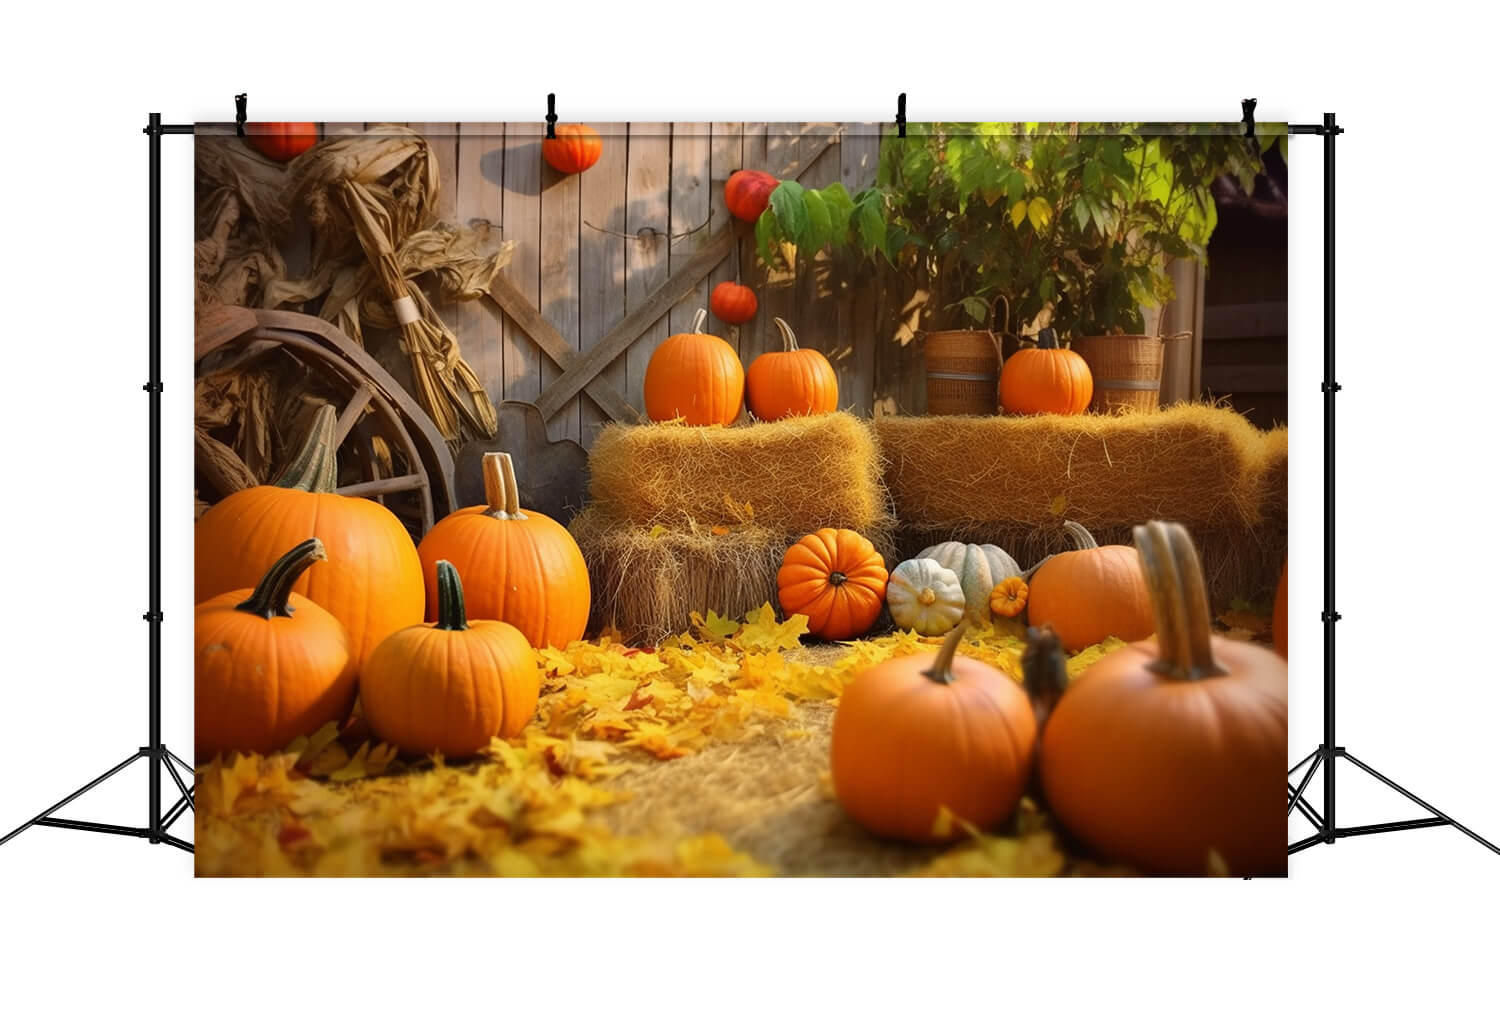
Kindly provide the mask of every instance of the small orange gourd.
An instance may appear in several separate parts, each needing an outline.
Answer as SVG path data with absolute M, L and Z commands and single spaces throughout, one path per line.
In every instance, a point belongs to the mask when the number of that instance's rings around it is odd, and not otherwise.
M 737 419 L 741 411 L 744 392 L 744 370 L 735 349 L 721 338 L 703 332 L 707 311 L 699 308 L 691 332 L 670 336 L 657 347 L 648 363 L 643 380 L 643 394 L 646 414 L 651 420 L 659 422 L 678 419 L 692 426 L 728 425 Z
M 883 558 L 867 538 L 852 530 L 825 528 L 802 538 L 786 551 L 777 579 L 779 601 L 785 615 L 806 614 L 810 633 L 825 640 L 843 640 L 857 637 L 869 630 L 881 613 L 889 577 Z
M 426 591 L 427 619 L 438 618 L 441 594 L 436 566 L 443 561 L 450 562 L 467 583 L 467 608 L 476 618 L 503 621 L 515 626 L 532 646 L 561 648 L 585 635 L 592 596 L 587 568 L 578 545 L 563 526 L 542 513 L 521 508 L 513 463 L 509 453 L 486 453 L 482 461 L 487 504 L 458 509 L 433 526 L 418 548 Z
M 1075 522 L 1065 521 L 1063 525 L 1076 549 L 1046 558 L 1033 572 L 1029 583 L 1028 616 L 1030 623 L 1051 626 L 1067 649 L 1076 652 L 1112 636 L 1125 641 L 1142 640 L 1155 630 L 1150 593 L 1136 552 L 1127 545 L 1099 546 L 1087 529 Z
M 598 133 L 588 125 L 566 124 L 554 126 L 555 138 L 545 138 L 542 142 L 542 154 L 547 163 L 560 173 L 566 175 L 579 174 L 595 164 L 602 153 L 602 141 Z
M 799 348 L 795 335 L 783 319 L 777 317 L 773 320 L 780 333 L 784 348 L 779 352 L 765 352 L 752 361 L 747 372 L 746 384 L 749 408 L 758 420 L 771 421 L 797 415 L 815 415 L 834 411 L 838 405 L 838 379 L 830 363 L 822 353 L 812 349 Z
M 1048 806 L 1067 829 L 1105 856 L 1160 874 L 1203 875 L 1217 859 L 1234 875 L 1283 874 L 1286 868 L 1285 772 L 1287 745 L 1287 662 L 1262 647 L 1214 636 L 1200 562 L 1187 531 L 1178 524 L 1154 522 L 1135 528 L 1135 542 L 1155 608 L 1157 641 L 1131 644 L 1101 659 L 1072 681 L 1049 718 L 1041 740 L 1040 771 Z
M 1063 414 L 1083 413 L 1088 407 L 1093 393 L 1092 374 L 1085 360 L 1076 352 L 1058 347 L 1053 328 L 1041 328 L 1036 347 L 1021 349 L 1006 359 L 1002 368 L 999 387 L 1001 404 L 1005 412 L 1015 414 L 1058 413 Z
M 236 589 L 204 601 L 194 608 L 195 694 L 195 751 L 200 763 L 231 752 L 273 753 L 331 721 L 342 721 L 351 711 L 355 697 L 356 667 L 347 633 L 336 618 L 305 596 L 292 594 L 293 585 L 310 566 L 327 558 L 323 543 L 314 537 L 297 545 L 277 559 L 254 589 Z
M 939 842 L 963 836 L 934 833 L 942 809 L 982 830 L 996 826 L 1013 814 L 1031 774 L 1037 728 L 1028 696 L 1018 684 L 988 664 L 955 656 L 966 627 L 962 624 L 949 633 L 935 658 L 922 654 L 892 659 L 864 670 L 843 690 L 832 726 L 831 775 L 838 800 L 849 815 L 876 835 L 919 842 Z
M 754 290 L 736 281 L 723 281 L 714 288 L 710 296 L 710 308 L 714 315 L 723 322 L 732 325 L 741 325 L 751 320 L 757 311 L 758 303 Z
M 516 736 L 535 714 L 541 684 L 534 651 L 515 627 L 499 621 L 467 620 L 461 579 L 451 563 L 439 561 L 435 569 L 439 594 L 437 622 L 400 629 L 376 647 L 363 670 L 360 685 L 362 711 L 376 735 L 411 755 L 443 754 L 448 757 L 467 757 L 487 748 L 491 738 Z
M 991 591 L 989 597 L 989 605 L 993 615 L 1008 619 L 1017 617 L 1024 611 L 1027 603 L 1029 588 L 1020 576 L 1011 576 L 997 583 Z

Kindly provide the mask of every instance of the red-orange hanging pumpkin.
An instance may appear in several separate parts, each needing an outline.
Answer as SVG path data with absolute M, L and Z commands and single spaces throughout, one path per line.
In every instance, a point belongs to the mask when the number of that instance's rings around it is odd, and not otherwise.
M 740 416 L 744 392 L 744 370 L 735 349 L 721 338 L 703 332 L 708 312 L 700 308 L 690 332 L 669 337 L 656 348 L 648 362 L 643 381 L 644 404 L 647 417 L 658 422 L 679 419 L 692 426 L 728 425 Z
M 318 140 L 318 127 L 316 123 L 283 122 L 246 122 L 245 127 L 245 138 L 249 145 L 270 159 L 285 163 L 311 148 Z
M 1058 347 L 1053 329 L 1049 327 L 1040 330 L 1036 348 L 1022 348 L 1006 359 L 1002 368 L 999 387 L 1001 404 L 1006 413 L 1019 414 L 1055 413 L 1066 414 L 1082 413 L 1088 408 L 1093 392 L 1092 374 L 1086 362 L 1078 353 Z
M 595 130 L 585 125 L 568 124 L 555 126 L 555 138 L 545 138 L 542 143 L 542 154 L 547 163 L 564 175 L 580 174 L 596 163 L 602 152 L 602 139 Z
M 758 301 L 753 290 L 739 282 L 725 281 L 717 285 L 713 290 L 710 297 L 710 308 L 714 315 L 724 323 L 735 325 L 744 324 L 753 318 L 758 307 Z
M 773 176 L 760 170 L 736 170 L 725 183 L 725 203 L 731 214 L 739 220 L 754 223 L 768 207 L 771 193 L 780 182 Z
M 1050 625 L 1067 649 L 1076 652 L 1112 636 L 1125 641 L 1145 640 L 1155 629 L 1150 595 L 1137 552 L 1127 545 L 1099 546 L 1087 529 L 1076 522 L 1065 521 L 1063 525 L 1076 550 L 1054 554 L 1034 569 L 1029 585 L 1027 616 L 1033 625 Z
M 825 528 L 801 538 L 785 554 L 777 579 L 779 601 L 785 614 L 806 614 L 810 633 L 826 640 L 848 640 L 866 633 L 881 614 L 889 576 L 883 558 L 867 538 L 852 530 Z
M 799 348 L 794 334 L 785 321 L 778 317 L 773 320 L 780 333 L 784 347 L 783 351 L 763 353 L 753 360 L 747 372 L 747 397 L 751 411 L 759 420 L 768 421 L 799 415 L 813 415 L 835 411 L 838 405 L 838 379 L 826 356 L 816 350 Z

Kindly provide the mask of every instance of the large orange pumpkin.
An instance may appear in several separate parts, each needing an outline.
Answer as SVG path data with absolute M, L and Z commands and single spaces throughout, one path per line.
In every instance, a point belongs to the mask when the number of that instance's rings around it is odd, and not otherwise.
M 710 308 L 714 315 L 726 324 L 737 325 L 743 324 L 753 319 L 758 307 L 758 302 L 754 290 L 736 281 L 723 281 L 714 288 L 710 296 Z
M 811 349 L 799 348 L 794 333 L 783 319 L 776 317 L 773 321 L 780 332 L 784 348 L 779 352 L 765 352 L 752 361 L 746 375 L 747 398 L 751 412 L 760 420 L 769 421 L 800 415 L 815 415 L 834 411 L 838 406 L 838 379 L 830 363 L 822 353 Z
M 254 589 L 235 589 L 198 604 L 194 610 L 195 689 L 195 747 L 199 763 L 225 752 L 277 752 L 299 736 L 309 735 L 329 721 L 342 721 L 351 711 L 355 696 L 356 666 L 346 631 L 331 614 L 306 597 L 292 594 L 292 587 L 309 566 L 326 558 L 324 545 L 315 538 L 300 543 L 277 560 Z
M 318 127 L 316 123 L 248 122 L 245 126 L 245 138 L 250 146 L 272 160 L 285 163 L 311 148 L 318 140 Z
M 544 514 L 521 508 L 513 463 L 508 453 L 487 453 L 482 462 L 487 504 L 457 510 L 433 526 L 418 548 L 426 590 L 428 620 L 436 619 L 441 606 L 437 566 L 440 561 L 449 561 L 467 582 L 467 608 L 476 618 L 503 621 L 517 628 L 532 646 L 561 648 L 584 635 L 589 617 L 591 594 L 586 564 L 576 543 L 564 527 Z
M 1069 650 L 1078 651 L 1112 636 L 1125 641 L 1145 640 L 1155 629 L 1150 596 L 1137 553 L 1127 545 L 1099 546 L 1089 531 L 1076 522 L 1065 521 L 1063 525 L 1077 550 L 1056 554 L 1044 560 L 1034 571 L 1029 584 L 1028 619 L 1033 624 L 1050 626 Z
M 378 643 L 398 628 L 422 621 L 424 602 L 421 568 L 415 545 L 404 526 L 387 508 L 371 500 L 332 493 L 336 485 L 335 412 L 329 405 L 319 411 L 308 439 L 276 485 L 262 485 L 234 493 L 207 510 L 195 526 L 195 599 L 200 602 L 233 589 L 255 585 L 284 551 L 309 536 L 321 538 L 329 557 L 309 570 L 293 588 L 332 614 L 348 631 L 356 662 L 361 662 Z
M 754 223 L 768 207 L 771 194 L 780 183 L 772 174 L 757 170 L 736 170 L 727 180 L 725 186 L 725 203 L 731 214 L 739 220 Z
M 1005 412 L 1017 414 L 1055 413 L 1066 414 L 1082 413 L 1088 408 L 1093 392 L 1092 374 L 1082 356 L 1068 349 L 1059 348 L 1052 328 L 1042 328 L 1036 347 L 1021 349 L 1006 359 L 1001 371 L 999 387 L 1001 404 Z
M 1272 631 L 1274 649 L 1285 659 L 1289 654 L 1288 625 L 1288 607 L 1289 603 L 1288 584 L 1288 563 L 1284 564 L 1273 606 Z
M 825 528 L 802 538 L 787 550 L 777 576 L 779 601 L 785 614 L 806 614 L 810 633 L 826 640 L 843 640 L 857 637 L 869 630 L 881 613 L 889 576 L 883 558 L 867 538 L 852 530 Z
M 439 597 L 436 623 L 406 627 L 386 639 L 374 650 L 363 671 L 360 686 L 362 711 L 376 735 L 411 755 L 439 753 L 449 757 L 466 757 L 485 749 L 492 738 L 516 736 L 534 716 L 541 684 L 534 651 L 515 627 L 498 621 L 467 620 L 461 580 L 451 563 L 439 561 L 436 567 Z
M 1285 772 L 1287 745 L 1287 662 L 1260 646 L 1214 637 L 1200 563 L 1188 532 L 1178 524 L 1154 522 L 1135 529 L 1135 541 L 1155 606 L 1157 641 L 1129 645 L 1103 658 L 1072 681 L 1049 718 L 1041 742 L 1041 778 L 1049 807 L 1067 829 L 1106 857 L 1158 873 L 1190 875 L 1207 873 L 1217 858 L 1234 875 L 1283 874 L 1286 866 Z
M 563 175 L 580 174 L 596 163 L 602 152 L 602 139 L 595 130 L 585 125 L 568 124 L 555 126 L 555 138 L 545 138 L 542 143 L 542 154 L 547 163 Z
M 647 417 L 658 422 L 681 418 L 686 424 L 695 426 L 728 425 L 740 416 L 744 391 L 744 370 L 735 349 L 721 338 L 702 332 L 707 316 L 706 310 L 699 309 L 690 332 L 669 337 L 656 348 L 648 362 L 643 381 L 644 401 Z
M 960 625 L 947 636 L 935 659 L 922 654 L 893 659 L 864 670 L 843 690 L 832 726 L 831 753 L 832 780 L 838 800 L 849 815 L 877 835 L 920 842 L 939 842 L 965 835 L 960 831 L 940 835 L 935 829 L 941 809 L 981 830 L 999 825 L 1013 813 L 1030 777 L 1037 729 L 1029 699 L 1019 685 L 988 664 L 954 656 L 966 626 Z

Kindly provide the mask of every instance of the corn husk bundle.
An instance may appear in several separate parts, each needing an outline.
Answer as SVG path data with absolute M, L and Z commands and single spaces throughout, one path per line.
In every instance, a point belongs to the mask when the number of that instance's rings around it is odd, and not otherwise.
M 289 219 L 283 195 L 287 177 L 284 167 L 260 155 L 233 136 L 199 138 L 195 153 L 195 170 L 198 199 L 195 229 L 195 273 L 198 304 L 215 303 L 254 306 L 263 305 L 265 289 L 285 275 L 286 269 L 277 243 L 288 227 Z

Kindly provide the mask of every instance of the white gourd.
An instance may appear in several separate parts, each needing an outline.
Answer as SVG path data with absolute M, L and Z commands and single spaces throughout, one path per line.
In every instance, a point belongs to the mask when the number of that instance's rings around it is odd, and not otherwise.
M 1007 578 L 1022 575 L 1019 565 L 1011 556 L 998 546 L 990 544 L 982 545 L 951 541 L 929 547 L 920 552 L 917 557 L 932 559 L 956 574 L 965 596 L 966 617 L 975 624 L 985 624 L 993 620 L 989 605 L 989 596 L 995 585 Z
M 913 630 L 923 636 L 936 636 L 946 633 L 964 617 L 966 604 L 964 593 L 956 574 L 929 557 L 903 561 L 891 572 L 887 586 L 887 602 L 893 620 L 899 628 Z

